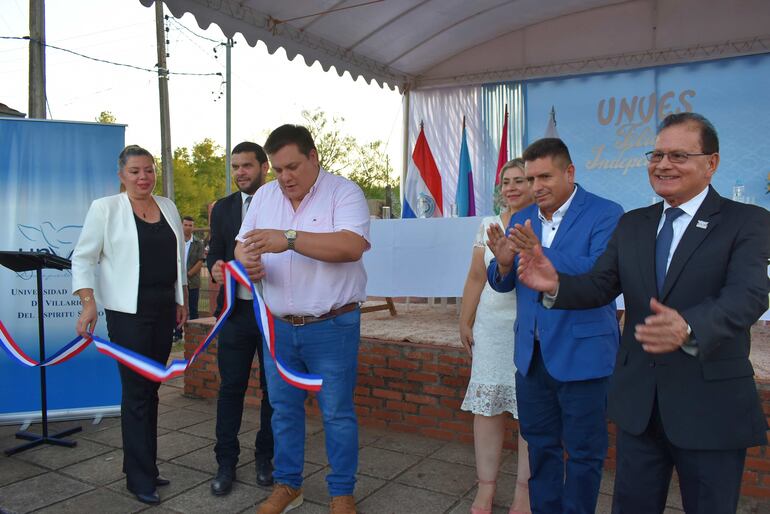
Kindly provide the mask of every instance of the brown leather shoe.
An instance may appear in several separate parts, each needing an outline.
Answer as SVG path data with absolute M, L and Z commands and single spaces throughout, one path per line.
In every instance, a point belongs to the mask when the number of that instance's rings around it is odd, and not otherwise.
M 294 489 L 285 484 L 278 483 L 274 485 L 272 493 L 265 501 L 261 503 L 257 510 L 257 514 L 282 514 L 290 511 L 300 506 L 303 502 L 302 489 Z
M 332 497 L 330 505 L 330 514 L 356 514 L 356 507 L 354 497 L 351 495 L 345 495 L 343 496 L 338 496 Z

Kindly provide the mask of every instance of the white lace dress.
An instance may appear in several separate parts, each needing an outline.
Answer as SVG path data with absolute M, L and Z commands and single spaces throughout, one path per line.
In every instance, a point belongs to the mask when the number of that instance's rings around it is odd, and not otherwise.
M 491 416 L 507 411 L 512 413 L 514 417 L 518 418 L 515 390 L 514 339 L 513 327 L 516 314 L 516 292 L 497 293 L 486 282 L 480 298 L 473 329 L 474 342 L 471 377 L 461 409 L 480 415 Z M 494 256 L 486 245 L 487 238 L 486 231 L 490 224 L 496 223 L 504 227 L 500 216 L 484 217 L 473 247 L 484 247 L 484 258 L 486 267 Z

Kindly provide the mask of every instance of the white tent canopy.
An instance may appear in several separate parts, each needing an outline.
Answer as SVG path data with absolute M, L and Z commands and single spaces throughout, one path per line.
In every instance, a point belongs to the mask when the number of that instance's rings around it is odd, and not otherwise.
M 343 72 L 403 90 L 503 81 L 634 68 L 768 52 L 770 48 L 770 3 L 766 0 L 564 0 L 295 0 L 278 2 L 273 0 L 165 0 L 165 4 L 177 18 L 190 11 L 203 29 L 215 22 L 228 37 L 240 32 L 252 46 L 261 40 L 272 53 L 282 46 L 290 59 L 301 54 L 308 65 L 318 60 L 326 71 L 333 65 L 341 76 Z M 139 0 L 148 7 L 155 0 Z

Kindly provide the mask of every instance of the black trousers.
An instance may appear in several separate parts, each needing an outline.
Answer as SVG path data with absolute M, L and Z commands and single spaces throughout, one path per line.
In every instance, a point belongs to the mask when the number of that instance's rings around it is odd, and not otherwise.
M 188 300 L 189 314 L 188 319 L 193 320 L 199 318 L 199 312 L 198 308 L 200 288 L 188 288 Z
M 633 435 L 618 428 L 617 437 L 617 465 L 612 510 L 613 514 L 655 514 L 664 512 L 674 466 L 678 474 L 684 511 L 688 514 L 727 514 L 736 513 L 746 452 L 746 449 L 716 450 L 695 450 L 676 447 L 666 437 L 656 400 L 649 425 L 643 434 Z
M 255 353 L 258 355 L 260 384 L 262 393 L 260 416 L 260 426 L 256 436 L 255 447 L 255 457 L 258 461 L 273 458 L 273 436 L 271 424 L 272 410 L 269 399 L 264 369 L 264 361 L 262 340 L 255 318 L 252 301 L 237 299 L 232 312 L 219 334 L 218 341 L 218 362 L 220 377 L 220 384 L 217 407 L 216 437 L 215 454 L 220 469 L 227 472 L 234 471 L 237 465 L 240 448 L 238 437 L 242 419 L 245 394 L 251 373 L 251 368 Z
M 128 489 L 135 493 L 150 493 L 156 489 L 155 482 L 158 472 L 156 461 L 157 449 L 158 391 L 160 384 L 147 379 L 123 365 L 118 364 L 122 387 L 121 410 L 121 422 L 123 446 L 123 470 L 126 475 Z M 108 334 L 111 341 L 165 365 L 171 350 L 173 330 L 176 322 L 176 306 L 173 288 L 140 288 L 137 315 L 106 310 Z

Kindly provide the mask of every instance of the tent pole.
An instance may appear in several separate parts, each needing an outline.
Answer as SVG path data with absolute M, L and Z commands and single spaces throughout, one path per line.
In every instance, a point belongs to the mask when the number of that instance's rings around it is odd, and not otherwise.
M 402 115 L 403 127 L 403 154 L 402 169 L 400 186 L 400 202 L 403 207 L 404 190 L 408 168 L 409 158 L 409 127 L 410 105 L 410 90 L 407 84 L 404 90 L 402 105 L 403 109 Z
M 409 153 L 409 124 L 410 102 L 410 90 L 407 84 L 404 89 L 403 100 L 402 104 L 403 108 L 402 119 L 403 117 L 403 164 L 401 177 L 400 198 L 402 208 L 401 215 L 403 218 L 404 192 L 406 181 L 406 176 L 408 171 Z M 409 312 L 410 302 L 410 297 L 406 296 L 406 311 Z

